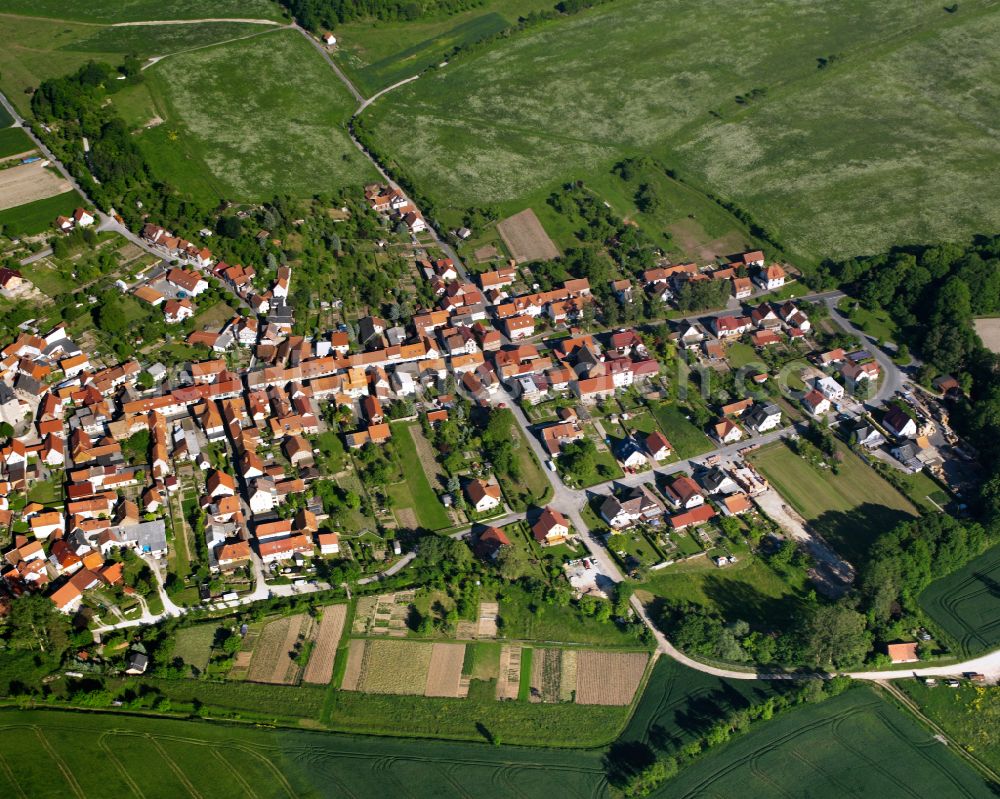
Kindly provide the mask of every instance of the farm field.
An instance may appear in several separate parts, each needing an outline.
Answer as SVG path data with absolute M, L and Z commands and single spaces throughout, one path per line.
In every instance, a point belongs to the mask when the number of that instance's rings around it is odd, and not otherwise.
M 38 17 L 47 17 L 95 23 L 111 23 L 150 20 L 195 19 L 211 17 L 254 18 L 282 20 L 281 8 L 268 0 L 95 0 L 85 3 L 68 3 L 55 0 L 0 0 L 0 14 L 11 14 Z
M 27 234 L 36 234 L 48 229 L 58 215 L 70 215 L 74 209 L 82 204 L 82 199 L 74 189 L 49 197 L 37 200 L 0 211 L 0 226 L 10 233 Z
M 291 656 L 301 647 L 303 642 L 311 639 L 314 623 L 306 613 L 277 619 L 266 624 L 254 644 L 247 677 L 247 681 L 291 685 L 298 681 L 301 667 Z
M 928 0 L 912 3 L 853 0 L 846 6 L 801 5 L 785 0 L 764 7 L 722 0 L 680 8 L 658 0 L 615 4 L 531 28 L 430 73 L 382 98 L 362 117 L 378 148 L 439 206 L 453 209 L 493 202 L 509 212 L 538 188 L 604 173 L 618 158 L 645 153 L 661 158 L 691 184 L 732 201 L 744 209 L 803 263 L 880 251 L 899 241 L 960 238 L 1000 224 L 998 192 L 981 165 L 1000 163 L 1000 146 L 985 124 L 998 105 L 988 77 L 996 72 L 998 55 L 987 45 L 1000 32 L 1000 11 L 987 0 L 970 3 L 951 14 Z M 911 203 L 905 190 L 940 184 L 942 190 Z M 861 117 L 872 122 L 859 131 L 853 121 Z
M 373 168 L 352 145 L 344 129 L 354 103 L 347 90 L 304 38 L 294 31 L 281 30 L 237 42 L 206 48 L 165 59 L 144 73 L 153 105 L 164 122 L 141 132 L 136 139 L 158 175 L 176 185 L 183 193 L 213 202 L 220 197 L 248 201 L 270 198 L 278 192 L 305 197 L 376 178 Z M 244 67 L 249 63 L 256 65 L 252 71 Z
M 24 131 L 23 129 L 10 127 L 4 128 L 0 127 L 0 158 L 5 158 L 35 150 L 35 146 L 33 142 Z
M 653 796 L 685 797 L 697 795 L 761 797 L 807 796 L 818 799 L 848 796 L 900 796 L 922 797 L 943 796 L 986 797 L 993 794 L 983 779 L 909 716 L 877 696 L 872 688 L 858 687 L 822 703 L 803 705 L 787 712 L 712 752 L 681 772 Z
M 14 166 L 0 171 L 0 211 L 9 209 L 46 199 L 71 191 L 71 185 L 55 170 L 44 167 L 42 160 L 33 163 Z
M 497 223 L 497 229 L 506 246 L 518 264 L 539 260 L 551 260 L 560 257 L 559 251 L 549 237 L 532 209 L 529 208 Z
M 940 686 L 928 687 L 920 680 L 901 680 L 894 683 L 919 705 L 924 714 L 939 725 L 961 745 L 969 748 L 976 757 L 994 769 L 1000 769 L 1000 691 L 996 686 L 980 686 L 964 683 L 956 689 L 944 689 Z
M 408 785 L 406 795 L 415 799 L 467 796 L 500 799 L 514 795 L 528 796 L 549 795 L 606 797 L 600 751 L 532 749 L 477 744 L 364 738 L 294 730 L 260 730 L 195 722 L 35 711 L 4 711 L 0 716 L 0 745 L 5 753 L 17 754 L 22 765 L 17 772 L 28 795 L 38 799 L 52 799 L 69 795 L 104 796 L 254 796 L 263 799 L 382 796 L 398 795 L 400 783 Z M 19 795 L 6 771 L 0 772 L 0 785 L 7 796 Z M 98 770 L 94 763 L 108 764 Z
M 839 475 L 816 469 L 797 455 L 784 442 L 766 446 L 751 455 L 751 459 L 782 497 L 787 501 L 844 557 L 856 564 L 863 562 L 868 546 L 876 535 L 917 514 L 914 506 L 840 442 L 836 445 L 843 456 Z
M 346 619 L 348 607 L 345 603 L 325 607 L 315 637 L 315 644 L 304 673 L 303 680 L 308 683 L 327 684 L 332 680 L 335 658 Z
M 962 654 L 973 655 L 1000 646 L 1000 597 L 997 592 L 1000 585 L 1000 547 L 994 547 L 959 570 L 934 581 L 919 596 L 920 606 L 944 632 Z

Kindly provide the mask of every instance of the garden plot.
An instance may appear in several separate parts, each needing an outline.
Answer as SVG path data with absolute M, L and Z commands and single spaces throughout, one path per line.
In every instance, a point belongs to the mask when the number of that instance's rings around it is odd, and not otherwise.
M 540 260 L 551 260 L 560 257 L 560 252 L 543 228 L 533 210 L 528 208 L 513 216 L 503 220 L 497 224 L 497 229 L 506 246 L 518 264 Z
M 477 638 L 496 638 L 498 630 L 497 625 L 497 621 L 499 613 L 499 604 L 495 602 L 480 602 L 478 611 Z
M 577 665 L 577 652 L 572 650 L 550 649 L 534 649 L 530 686 L 530 701 L 551 703 L 572 700 L 576 687 Z
M 581 651 L 577 654 L 575 666 L 575 703 L 580 704 L 609 705 L 627 705 L 631 702 L 642 679 L 648 658 L 647 653 L 611 653 L 592 651 Z
M 302 669 L 295 659 L 299 646 L 310 638 L 314 626 L 313 621 L 306 613 L 274 620 L 266 625 L 254 647 L 247 677 L 248 681 L 281 684 L 297 684 Z
M 469 680 L 463 680 L 462 673 L 466 647 L 462 644 L 456 644 L 434 643 L 432 648 L 424 695 L 430 697 L 465 697 L 468 693 Z
M 303 676 L 303 681 L 311 683 L 326 684 L 331 681 L 338 644 L 343 631 L 348 606 L 341 604 L 327 607 L 323 609 L 323 616 L 320 622 L 316 636 L 316 643 Z
M 501 649 L 500 654 L 499 677 L 497 683 L 497 690 L 496 695 L 498 700 L 509 699 L 517 699 L 519 693 L 522 658 L 522 646 L 504 645 Z
M 416 592 L 410 591 L 379 595 L 375 597 L 362 597 L 358 601 L 352 630 L 354 634 L 380 634 L 401 637 L 406 635 L 406 621 L 410 611 L 410 605 L 414 600 Z

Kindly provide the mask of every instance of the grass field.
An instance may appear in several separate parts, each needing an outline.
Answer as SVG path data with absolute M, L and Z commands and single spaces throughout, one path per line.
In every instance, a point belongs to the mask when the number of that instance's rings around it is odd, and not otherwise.
M 938 724 L 979 759 L 994 769 L 1000 769 L 1000 692 L 1000 688 L 993 686 L 980 686 L 964 683 L 956 689 L 929 687 L 919 680 L 900 680 L 894 684 L 916 701 L 925 715 Z
M 0 128 L 0 158 L 6 157 L 26 152 L 35 149 L 35 145 L 22 128 Z
M 869 545 L 878 534 L 892 528 L 896 523 L 918 515 L 913 505 L 844 446 L 838 443 L 838 448 L 843 457 L 838 475 L 814 467 L 798 456 L 783 442 L 761 448 L 750 458 L 778 492 L 845 558 L 856 564 L 862 563 Z
M 985 782 L 912 718 L 880 698 L 869 688 L 859 687 L 819 704 L 800 706 L 717 749 L 688 768 L 654 795 L 674 798 L 700 796 L 738 796 L 758 799 L 797 796 L 821 799 L 850 796 L 985 797 L 994 795 Z
M 961 653 L 972 655 L 994 648 L 1000 643 L 1000 547 L 994 547 L 958 571 L 934 581 L 919 597 L 920 605 L 937 625 L 944 631 Z
M 212 18 L 257 18 L 275 20 L 282 20 L 280 6 L 267 0 L 94 0 L 87 2 L 60 2 L 56 0 L 0 0 L 0 14 L 12 14 L 36 17 L 46 17 L 95 23 L 109 23 L 151 20 L 162 20 Z
M 81 198 L 74 190 L 0 211 L 0 226 L 11 233 L 28 234 L 40 233 L 50 227 L 58 215 L 70 215 L 75 208 L 81 204 Z
M 388 490 L 398 507 L 411 507 L 416 514 L 420 525 L 431 530 L 437 530 L 449 526 L 450 521 L 444 508 L 431 486 L 421 466 L 410 430 L 411 423 L 394 424 L 392 429 L 396 450 L 400 463 L 400 468 L 406 480 L 402 485 L 389 486 Z
M 281 31 L 167 58 L 145 72 L 153 107 L 165 122 L 138 134 L 137 140 L 158 175 L 175 185 L 184 193 L 210 201 L 223 197 L 234 200 L 259 200 L 284 192 L 301 198 L 376 178 L 373 168 L 352 145 L 344 129 L 354 103 L 344 86 L 308 43 L 295 31 Z M 135 97 L 123 97 L 127 118 L 136 123 Z
M 683 459 L 690 458 L 705 453 L 712 449 L 714 445 L 707 435 L 686 419 L 684 413 L 675 404 L 661 403 L 652 406 L 652 412 L 664 434 L 673 447 L 674 454 Z
M 805 586 L 792 586 L 765 563 L 753 556 L 743 556 L 737 564 L 719 570 L 708 558 L 676 565 L 656 573 L 640 588 L 669 602 L 692 602 L 718 612 L 728 620 L 740 619 L 760 622 L 780 629 L 788 626 L 796 619 L 801 607 L 795 595 Z
M 837 7 L 783 0 L 762 6 L 721 0 L 679 7 L 664 0 L 618 3 L 537 27 L 459 60 L 387 95 L 369 110 L 378 145 L 440 206 L 512 204 L 541 187 L 602 173 L 620 157 L 647 152 L 661 157 L 688 181 L 738 203 L 805 261 L 879 251 L 898 241 L 962 238 L 1000 224 L 1000 192 L 981 165 L 1000 163 L 1000 144 L 989 132 L 988 118 L 995 114 L 997 97 L 987 76 L 996 72 L 1000 56 L 986 44 L 1000 33 L 1000 12 L 987 0 L 963 4 L 959 13 L 949 14 L 936 2 L 854 0 Z M 941 191 L 910 197 L 919 185 L 940 185 Z M 822 69 L 819 59 L 836 58 Z M 854 120 L 870 121 L 859 130 Z

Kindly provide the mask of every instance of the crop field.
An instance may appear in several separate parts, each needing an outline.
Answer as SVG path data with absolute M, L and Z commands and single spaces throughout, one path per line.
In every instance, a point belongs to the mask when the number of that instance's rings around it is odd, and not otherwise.
M 468 691 L 469 681 L 463 679 L 462 675 L 466 649 L 466 644 L 453 644 L 433 643 L 424 695 L 430 697 L 461 697 L 467 695 Z
M 591 651 L 579 651 L 576 658 L 575 702 L 579 704 L 610 705 L 630 705 L 644 674 L 648 657 L 645 653 L 611 653 Z
M 345 690 L 354 690 L 370 693 L 409 695 L 422 695 L 425 691 L 432 658 L 434 644 L 430 643 L 356 639 L 351 641 L 347 670 L 341 687 Z
M 997 114 L 998 97 L 988 76 L 997 73 L 999 55 L 988 45 L 1000 32 L 1000 10 L 988 0 L 977 0 L 950 14 L 935 2 L 853 0 L 838 6 L 782 0 L 764 5 L 721 0 L 678 7 L 665 0 L 610 5 L 543 25 L 480 50 L 387 95 L 368 111 L 377 143 L 439 206 L 456 208 L 495 202 L 510 210 L 536 189 L 603 172 L 619 158 L 644 152 L 659 156 L 691 183 L 737 203 L 804 261 L 881 251 L 899 241 L 961 238 L 1000 225 L 1000 187 L 990 183 L 984 164 L 1000 164 L 1000 146 L 986 121 Z M 940 186 L 940 192 L 920 192 L 927 185 Z
M 546 648 L 536 648 L 533 652 L 531 667 L 530 698 L 531 702 L 562 702 L 571 701 L 576 690 L 577 666 L 578 651 Z
M 560 257 L 559 251 L 546 232 L 532 209 L 528 208 L 497 223 L 497 229 L 506 246 L 518 264 L 539 260 L 551 260 Z
M 985 782 L 912 718 L 880 698 L 869 688 L 859 687 L 824 702 L 801 706 L 759 726 L 693 764 L 654 795 L 671 797 L 716 796 L 771 797 L 806 796 L 816 799 L 850 796 L 985 797 L 994 795 Z
M 0 718 L 0 745 L 8 762 L 16 757 L 16 771 L 0 768 L 0 788 L 5 795 L 49 799 L 70 796 L 148 796 L 254 797 L 258 799 L 318 799 L 322 797 L 404 796 L 420 799 L 465 796 L 500 799 L 512 796 L 606 797 L 600 751 L 575 751 L 347 736 L 296 730 L 264 730 L 187 721 L 41 711 L 4 711 Z
M 292 659 L 296 644 L 301 638 L 309 639 L 313 625 L 312 619 L 305 613 L 270 621 L 264 628 L 254 646 L 247 677 L 248 681 L 291 685 L 297 682 L 301 667 Z
M 0 158 L 6 158 L 35 150 L 35 145 L 22 128 L 16 128 L 10 127 L 4 128 L 0 127 Z
M 322 684 L 328 684 L 332 678 L 336 653 L 343 630 L 347 613 L 347 604 L 325 606 L 315 637 L 315 646 L 311 654 L 303 676 L 304 682 Z
M 377 177 L 367 160 L 352 146 L 344 128 L 354 103 L 344 86 L 306 40 L 294 31 L 274 31 L 265 35 L 173 56 L 144 72 L 158 115 L 165 121 L 140 133 L 136 138 L 157 174 L 192 196 L 210 199 L 258 200 L 284 192 L 301 198 L 364 182 Z
M 81 196 L 73 189 L 60 194 L 20 205 L 0 211 L 0 225 L 11 233 L 34 234 L 48 229 L 58 215 L 70 215 L 76 207 L 81 204 Z
M 919 604 L 964 654 L 973 655 L 996 647 L 1000 642 L 1000 547 L 994 547 L 959 570 L 932 582 L 919 597 Z
M 11 14 L 81 21 L 95 23 L 113 23 L 152 20 L 169 20 L 211 18 L 258 18 L 272 20 L 281 20 L 282 16 L 277 5 L 266 0 L 92 0 L 88 2 L 61 2 L 57 0 L 0 0 L 0 14 Z
M 841 555 L 856 564 L 863 562 L 868 547 L 878 533 L 890 529 L 899 522 L 917 516 L 917 511 L 910 502 L 843 445 L 837 444 L 843 458 L 838 476 L 814 467 L 798 456 L 784 442 L 761 448 L 750 457 L 753 462 L 785 500 L 807 520 L 811 528 L 822 535 Z
M 518 698 L 521 678 L 522 662 L 522 647 L 515 645 L 503 645 L 500 651 L 499 674 L 497 683 L 496 696 L 497 700 L 514 700 Z
M 33 163 L 14 166 L 0 171 L 0 211 L 56 196 L 71 190 L 70 184 L 58 173 L 43 166 L 42 160 Z

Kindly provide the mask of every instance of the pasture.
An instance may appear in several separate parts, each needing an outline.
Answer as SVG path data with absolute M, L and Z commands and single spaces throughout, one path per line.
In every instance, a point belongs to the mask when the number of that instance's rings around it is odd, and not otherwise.
M 1000 10 L 988 0 L 974 0 L 952 14 L 933 2 L 851 0 L 839 7 L 788 0 L 763 5 L 721 0 L 679 7 L 664 0 L 631 0 L 543 24 L 479 50 L 390 93 L 365 112 L 377 146 L 441 208 L 458 208 L 494 202 L 509 210 L 538 189 L 603 173 L 619 158 L 644 153 L 659 157 L 689 184 L 737 203 L 803 262 L 881 251 L 897 241 L 957 239 L 1000 225 L 1000 191 L 984 166 L 1000 164 L 1000 143 L 988 130 L 999 101 L 988 76 L 996 73 L 999 55 L 988 44 L 1000 31 Z
M 269 198 L 280 192 L 302 198 L 375 179 L 374 169 L 352 145 L 344 129 L 354 104 L 345 87 L 304 38 L 294 31 L 280 30 L 240 41 L 171 56 L 144 72 L 152 103 L 163 123 L 142 131 L 135 137 L 157 175 L 177 186 L 182 193 L 208 201 L 227 199 L 249 201 Z
M 784 442 L 763 447 L 749 457 L 779 494 L 805 518 L 813 530 L 823 536 L 838 553 L 856 565 L 863 562 L 869 546 L 878 534 L 892 528 L 896 524 L 919 515 L 913 505 L 840 442 L 836 445 L 843 457 L 838 474 L 816 468 L 797 455 Z
M 758 798 L 804 796 L 820 799 L 849 796 L 986 797 L 994 795 L 985 782 L 911 717 L 878 697 L 871 688 L 858 687 L 818 704 L 806 704 L 787 712 L 710 753 L 681 772 L 653 796 L 685 797 L 710 795 Z
M 1000 646 L 1000 547 L 994 547 L 959 570 L 934 581 L 919 596 L 920 605 L 933 621 L 946 635 L 952 645 L 963 655 L 974 655 Z

